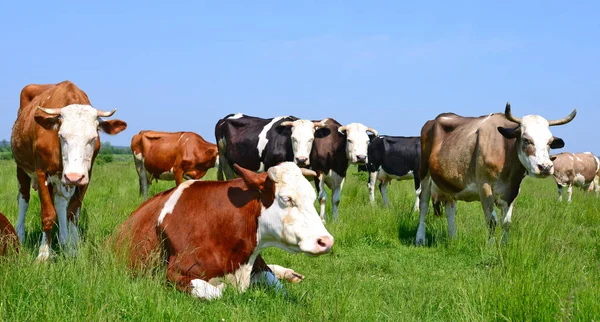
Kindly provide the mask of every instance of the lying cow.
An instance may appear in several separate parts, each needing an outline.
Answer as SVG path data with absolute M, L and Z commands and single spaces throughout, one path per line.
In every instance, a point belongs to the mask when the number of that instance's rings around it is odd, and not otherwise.
M 581 153 L 574 153 L 565 152 L 551 156 L 554 166 L 554 177 L 558 187 L 559 201 L 562 201 L 562 193 L 563 187 L 567 186 L 568 202 L 571 202 L 572 192 L 572 187 L 575 186 L 594 191 L 598 195 L 600 188 L 598 184 L 599 179 L 600 161 L 596 156 L 589 152 Z
M 0 212 L 0 256 L 4 255 L 12 251 L 19 252 L 19 242 L 17 234 L 14 228 L 11 224 L 9 220 Z
M 229 115 L 218 121 L 215 127 L 215 137 L 217 141 L 219 152 L 219 165 L 218 176 L 219 180 L 236 178 L 236 174 L 233 170 L 233 164 L 237 164 L 247 169 L 257 172 L 262 172 L 281 162 L 292 161 L 298 165 L 306 167 L 310 165 L 309 157 L 313 143 L 315 130 L 325 126 L 321 121 L 302 120 L 292 116 L 283 116 L 266 119 L 245 115 L 237 113 Z
M 422 186 L 420 198 L 420 219 L 416 237 L 416 245 L 425 244 L 425 220 L 428 210 L 430 197 L 445 204 L 449 235 L 452 239 L 456 235 L 455 216 L 457 200 L 472 201 L 481 201 L 486 220 L 489 225 L 489 233 L 491 238 L 497 223 L 497 218 L 494 208 L 495 204 L 502 212 L 503 217 L 502 228 L 506 236 L 510 228 L 514 202 L 519 192 L 521 182 L 526 174 L 535 177 L 546 177 L 553 174 L 554 167 L 549 155 L 549 150 L 564 147 L 563 140 L 552 135 L 548 127 L 569 123 L 576 116 L 576 110 L 563 119 L 549 121 L 538 115 L 528 115 L 522 118 L 513 117 L 509 103 L 507 103 L 504 114 L 499 113 L 478 117 L 464 117 L 451 113 L 444 113 L 429 121 L 422 127 L 421 138 L 422 149 L 420 171 Z
M 377 133 L 374 129 L 359 123 L 353 123 L 343 126 L 332 118 L 329 118 L 318 122 L 325 124 L 313 134 L 315 138 L 310 156 L 310 167 L 317 172 L 318 176 L 315 180 L 315 184 L 318 192 L 318 198 L 320 205 L 320 216 L 323 221 L 327 220 L 325 211 L 327 198 L 326 185 L 332 190 L 332 218 L 337 220 L 339 203 L 341 199 L 341 193 L 349 164 L 366 164 L 368 161 L 368 153 L 367 148 L 369 144 L 369 140 L 368 131 L 377 137 Z
M 124 130 L 128 124 L 120 120 L 104 120 L 100 118 L 112 116 L 116 110 L 109 112 L 98 110 L 92 107 L 87 95 L 74 84 L 67 80 L 58 84 L 36 85 L 28 85 L 21 91 L 21 103 L 16 121 L 13 126 L 11 138 L 11 146 L 17 166 L 17 178 L 19 185 L 18 205 L 19 213 L 17 232 L 20 240 L 24 241 L 25 231 L 25 217 L 30 198 L 30 186 L 38 190 L 41 207 L 41 216 L 43 233 L 38 259 L 42 261 L 49 258 L 51 250 L 51 232 L 57 218 L 59 225 L 59 244 L 73 255 L 78 242 L 78 223 L 81 205 L 91 178 L 92 164 L 101 146 L 99 131 L 114 135 Z
M 175 180 L 177 186 L 182 183 L 184 179 L 201 179 L 210 168 L 214 167 L 218 156 L 216 145 L 206 141 L 199 135 L 193 132 L 173 132 L 141 131 L 132 137 L 131 148 L 133 153 L 136 170 L 139 176 L 140 192 L 146 200 L 148 196 L 148 187 L 153 180 Z
M 303 252 L 312 255 L 319 255 L 329 252 L 334 241 L 319 219 L 314 207 L 315 193 L 308 180 L 303 177 L 303 171 L 290 161 L 269 168 L 267 172 L 259 174 L 233 165 L 241 178 L 228 181 L 186 181 L 174 189 L 157 194 L 139 207 L 119 229 L 116 246 L 118 250 L 123 246 L 131 268 L 148 268 L 165 262 L 167 266 L 167 279 L 175 284 L 178 289 L 186 291 L 199 298 L 212 299 L 221 297 L 225 280 L 243 292 L 249 285 L 252 279 L 273 275 L 260 257 L 261 250 L 271 246 L 278 247 L 292 253 Z M 280 272 L 292 271 L 278 267 Z
M 375 199 L 374 193 L 376 182 L 379 181 L 379 189 L 386 206 L 389 206 L 386 190 L 392 180 L 413 180 L 416 194 L 416 198 L 413 211 L 419 211 L 420 181 L 418 175 L 420 159 L 421 147 L 420 137 L 384 136 L 372 137 L 368 149 L 368 163 L 364 165 L 359 166 L 359 171 L 369 171 L 369 180 L 368 184 L 370 195 L 370 201 L 373 203 Z

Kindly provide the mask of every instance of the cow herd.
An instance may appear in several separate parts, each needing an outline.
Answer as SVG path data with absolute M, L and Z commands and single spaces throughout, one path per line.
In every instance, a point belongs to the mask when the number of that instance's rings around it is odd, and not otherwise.
M 444 205 L 450 238 L 456 236 L 455 217 L 457 200 L 480 201 L 491 235 L 500 219 L 505 238 L 509 231 L 514 203 L 524 177 L 555 177 L 561 200 L 563 187 L 568 187 L 568 201 L 571 201 L 572 185 L 599 192 L 600 159 L 590 153 L 550 155 L 550 149 L 563 148 L 563 140 L 552 135 L 549 127 L 567 124 L 575 118 L 576 111 L 559 120 L 548 120 L 538 115 L 514 116 L 508 103 L 504 112 L 471 118 L 446 112 L 425 123 L 419 137 L 380 136 L 376 130 L 359 123 L 343 125 L 332 118 L 310 120 L 287 116 L 266 119 L 240 114 L 229 114 L 215 123 L 215 145 L 192 132 L 164 132 L 145 130 L 133 136 L 131 145 L 141 193 L 145 200 L 117 230 L 112 238 L 115 252 L 124 258 L 134 271 L 166 265 L 167 278 L 179 289 L 203 299 L 220 298 L 226 283 L 242 291 L 254 283 L 265 283 L 280 290 L 279 278 L 298 283 L 304 277 L 291 269 L 265 263 L 260 254 L 266 247 L 277 247 L 292 253 L 325 254 L 331 250 L 334 240 L 326 228 L 326 186 L 332 190 L 332 220 L 337 219 L 343 185 L 349 165 L 358 164 L 360 170 L 368 171 L 370 199 L 374 202 L 377 180 L 385 204 L 389 205 L 385 190 L 392 180 L 414 179 L 416 198 L 413 209 L 421 213 L 415 243 L 425 245 L 425 219 L 431 202 L 435 213 L 440 214 Z M 115 136 L 128 126 L 123 120 L 106 120 L 115 113 L 94 109 L 85 93 L 68 80 L 57 84 L 25 86 L 21 92 L 20 106 L 11 137 L 11 146 L 17 166 L 18 192 L 18 221 L 15 229 L 0 213 L 0 255 L 18 248 L 25 235 L 25 218 L 32 188 L 39 193 L 43 233 L 37 261 L 47 261 L 52 255 L 51 230 L 58 223 L 60 249 L 66 254 L 75 256 L 79 239 L 78 226 L 81 205 L 91 178 L 93 163 L 100 147 L 99 131 Z M 155 180 L 175 180 L 176 187 L 148 198 L 148 186 Z M 216 166 L 218 181 L 198 180 Z M 314 206 L 318 199 L 319 213 Z

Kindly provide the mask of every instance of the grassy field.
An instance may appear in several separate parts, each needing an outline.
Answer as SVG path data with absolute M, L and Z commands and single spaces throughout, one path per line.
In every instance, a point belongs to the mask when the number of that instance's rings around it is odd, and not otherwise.
M 255 287 L 240 295 L 230 287 L 221 301 L 203 302 L 178 291 L 165 281 L 164 270 L 154 275 L 133 277 L 105 245 L 105 240 L 143 200 L 138 195 L 137 176 L 132 162 L 117 157 L 116 161 L 95 166 L 91 185 L 84 203 L 81 226 L 83 233 L 77 259 L 59 256 L 48 264 L 34 264 L 41 235 L 39 200 L 33 192 L 26 225 L 27 237 L 22 253 L 15 258 L 0 260 L 0 321 L 59 320 L 95 321 L 134 320 L 213 321 L 379 321 L 383 320 L 404 321 L 477 321 L 500 320 L 523 321 L 572 320 L 600 321 L 600 200 L 576 189 L 572 204 L 558 203 L 554 179 L 537 180 L 529 178 L 525 180 L 513 215 L 514 219 L 509 243 L 503 246 L 487 242 L 487 231 L 479 203 L 459 203 L 457 214 L 458 239 L 448 241 L 446 219 L 428 216 L 427 247 L 413 247 L 419 215 L 411 212 L 414 200 L 412 182 L 394 182 L 388 190 L 391 206 L 385 209 L 379 195 L 375 206 L 369 205 L 365 174 L 352 167 L 343 192 L 339 220 L 326 226 L 335 238 L 333 253 L 316 258 L 288 254 L 275 248 L 264 252 L 265 261 L 289 267 L 307 276 L 302 283 L 295 285 L 286 284 L 287 296 Z M 17 219 L 17 187 L 14 161 L 0 161 L 0 210 L 15 224 Z M 162 182 L 151 187 L 151 194 L 173 187 L 173 182 Z M 214 179 L 216 173 L 210 172 L 207 178 Z

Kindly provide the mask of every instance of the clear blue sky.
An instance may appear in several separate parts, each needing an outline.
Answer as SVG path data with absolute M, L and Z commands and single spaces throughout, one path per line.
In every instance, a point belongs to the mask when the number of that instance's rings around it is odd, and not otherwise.
M 30 83 L 54 83 L 69 79 L 87 92 L 94 106 L 104 110 L 119 109 L 114 116 L 128 122 L 128 129 L 117 136 L 102 135 L 102 140 L 117 145 L 129 145 L 131 136 L 143 129 L 173 131 L 182 130 L 195 131 L 214 143 L 214 123 L 226 114 L 237 112 L 264 117 L 291 115 L 311 119 L 333 117 L 342 123 L 359 122 L 390 135 L 418 135 L 423 123 L 440 113 L 449 111 L 471 116 L 503 111 L 505 101 L 511 101 L 514 115 L 540 114 L 548 118 L 561 118 L 577 107 L 579 114 L 571 124 L 553 128 L 553 133 L 565 139 L 567 151 L 592 151 L 600 155 L 597 127 L 600 111 L 600 2 L 530 1 L 439 1 L 245 1 L 241 2 L 109 1 L 5 1 L 0 8 L 1 51 L 0 100 L 4 117 L 0 118 L 0 139 L 8 139 L 16 116 L 21 88 Z

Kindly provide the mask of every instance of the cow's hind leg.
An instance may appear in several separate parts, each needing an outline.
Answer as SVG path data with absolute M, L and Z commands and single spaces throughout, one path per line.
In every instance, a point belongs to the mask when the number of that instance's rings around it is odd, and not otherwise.
M 426 230 L 425 223 L 426 216 L 428 212 L 431 195 L 431 178 L 426 176 L 421 182 L 421 189 L 419 198 L 420 208 L 420 214 L 419 223 L 416 236 L 416 242 L 415 240 L 416 246 L 425 245 Z
M 216 286 L 206 281 L 180 273 L 179 267 L 181 263 L 176 264 L 177 260 L 176 256 L 171 256 L 167 270 L 167 279 L 175 284 L 175 285 L 178 290 L 188 292 L 192 295 L 200 299 L 211 300 L 221 298 L 223 293 L 224 283 L 220 283 Z
M 325 180 L 324 182 L 325 177 L 324 174 L 320 173 L 317 178 L 316 176 L 315 179 L 315 185 L 318 193 L 318 197 L 317 198 L 319 202 L 320 210 L 319 214 L 322 221 L 324 224 L 326 221 L 326 211 L 327 193 L 325 190 Z
M 24 243 L 25 233 L 25 220 L 30 198 L 30 191 L 31 179 L 21 168 L 17 167 L 17 175 L 19 190 L 17 199 L 18 201 L 18 220 L 16 229 L 18 237 L 21 243 Z
M 387 188 L 391 181 L 389 178 L 385 178 L 385 179 L 381 181 L 379 185 L 379 189 L 383 199 L 385 206 L 389 206 L 389 200 L 387 196 Z
M 370 172 L 369 175 L 368 188 L 369 190 L 370 202 L 374 204 L 375 200 L 374 192 L 377 181 L 377 172 Z
M 571 184 L 569 184 L 567 190 L 567 202 L 569 202 L 570 203 L 572 199 L 572 192 L 573 188 L 572 190 L 573 185 Z
M 448 230 L 449 238 L 454 240 L 457 236 L 455 218 L 456 210 L 456 206 L 457 202 L 454 200 L 450 200 L 445 203 L 445 208 L 448 226 Z
M 493 237 L 496 227 L 498 219 L 494 208 L 494 198 L 492 189 L 489 183 L 484 183 L 480 189 L 480 198 L 482 207 L 485 217 L 486 223 L 488 224 L 489 234 L 488 239 L 491 244 Z
M 341 194 L 343 187 L 345 179 L 345 178 L 332 171 L 332 188 L 331 186 L 332 192 L 332 220 L 337 220 L 338 214 L 338 209 L 341 198 Z
M 557 183 L 558 193 L 558 197 L 559 195 L 558 200 L 560 202 L 562 202 L 563 187 L 562 185 Z

